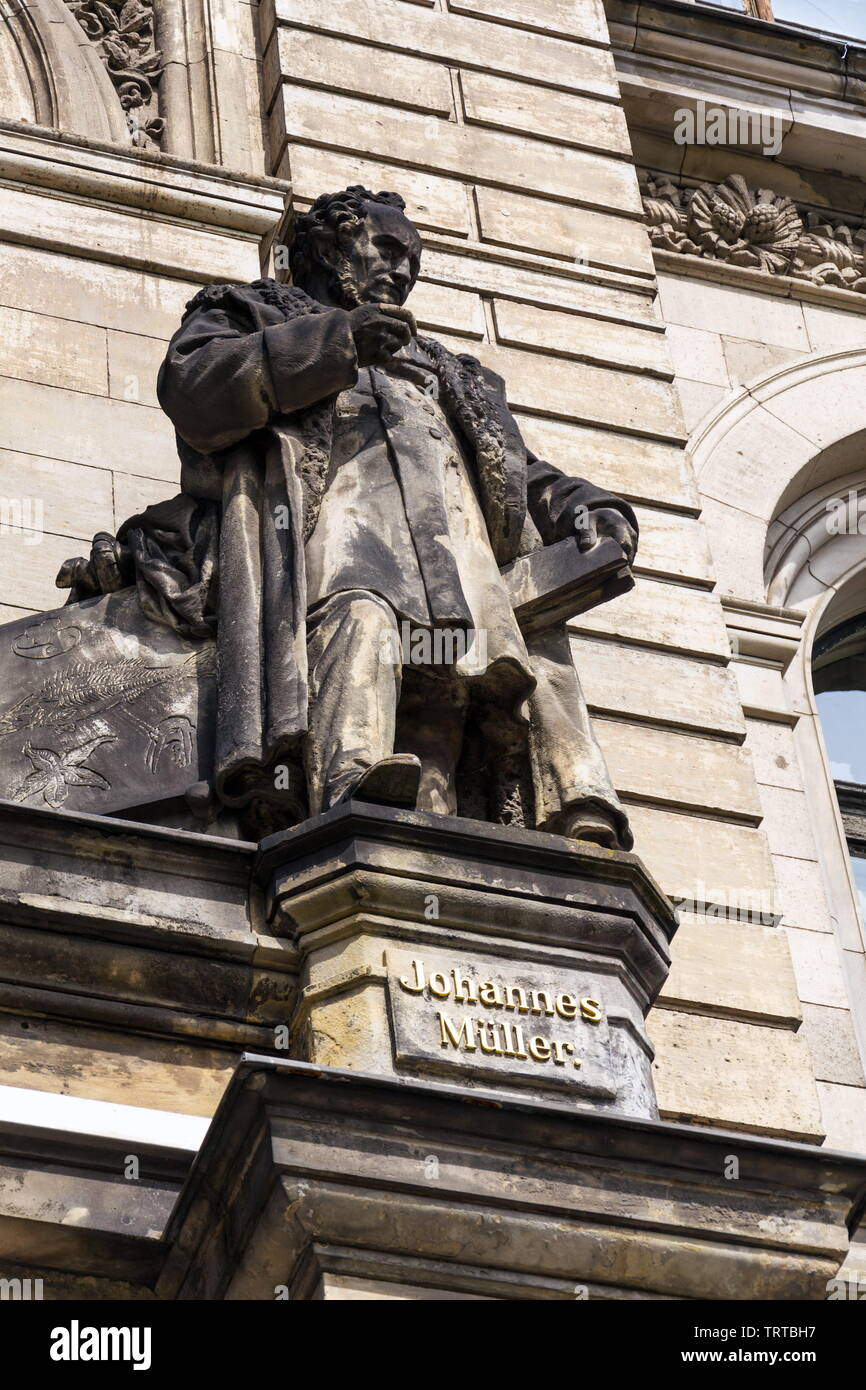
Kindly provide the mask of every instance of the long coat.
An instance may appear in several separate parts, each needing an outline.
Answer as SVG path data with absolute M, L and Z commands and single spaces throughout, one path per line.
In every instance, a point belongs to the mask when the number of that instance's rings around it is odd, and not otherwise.
M 262 280 L 251 286 L 211 286 L 193 299 L 159 374 L 158 399 L 175 426 L 182 465 L 182 496 L 128 521 L 119 535 L 133 546 L 140 592 L 151 615 L 193 635 L 215 624 L 218 644 L 218 726 L 215 766 L 217 791 L 228 804 L 245 802 L 261 771 L 292 752 L 307 729 L 306 586 L 304 544 L 314 527 L 327 474 L 337 397 L 357 383 L 359 368 L 347 312 L 318 304 L 299 290 Z M 569 502 L 616 507 L 634 524 L 629 505 L 584 480 L 568 477 L 529 451 L 507 406 L 503 380 L 468 357 L 455 357 L 427 339 L 426 349 L 438 359 L 449 415 L 474 459 L 485 520 L 495 560 L 503 566 L 528 548 L 561 539 L 569 527 Z M 460 619 L 459 602 L 441 553 L 432 547 L 423 494 L 423 473 L 416 469 L 400 481 L 406 497 L 406 517 L 428 591 L 441 597 L 441 621 Z M 218 537 L 218 549 L 203 580 L 201 535 Z

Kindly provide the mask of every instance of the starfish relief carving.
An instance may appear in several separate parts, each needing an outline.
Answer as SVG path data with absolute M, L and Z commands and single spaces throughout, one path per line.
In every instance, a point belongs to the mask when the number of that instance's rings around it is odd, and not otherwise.
M 90 786 L 109 791 L 111 785 L 103 775 L 87 765 L 87 760 L 98 747 L 107 742 L 115 741 L 113 735 L 99 735 L 71 749 L 62 752 L 34 747 L 28 740 L 22 751 L 29 758 L 34 769 L 12 794 L 15 801 L 22 802 L 41 792 L 44 800 L 52 809 L 57 809 L 67 800 L 69 786 Z

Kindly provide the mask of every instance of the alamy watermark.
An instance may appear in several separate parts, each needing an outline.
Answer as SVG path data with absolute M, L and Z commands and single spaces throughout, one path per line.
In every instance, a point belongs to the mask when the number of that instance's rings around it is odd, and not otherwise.
M 15 534 L 23 534 L 25 545 L 36 545 L 42 541 L 44 533 L 44 505 L 42 497 L 0 497 L 0 537 Z
M 827 530 L 830 535 L 866 535 L 866 496 L 860 496 L 854 488 L 848 490 L 847 497 L 834 497 L 827 500 L 825 504 Z
M 699 99 L 695 108 L 680 108 L 674 114 L 674 142 L 679 145 L 731 146 L 735 145 L 758 146 L 766 157 L 774 157 L 780 152 L 784 133 L 781 118 L 773 114 L 710 105 Z
M 459 663 L 470 671 L 484 671 L 487 666 L 487 631 L 483 628 L 431 628 L 415 627 L 405 619 L 398 629 L 389 627 L 380 634 L 379 661 L 392 666 L 453 666 Z
M 699 881 L 695 886 L 694 896 L 675 899 L 674 906 L 678 913 L 686 911 L 697 916 L 711 919 L 744 922 L 767 926 L 773 925 L 782 917 L 773 890 L 753 890 L 728 886 L 708 886 Z

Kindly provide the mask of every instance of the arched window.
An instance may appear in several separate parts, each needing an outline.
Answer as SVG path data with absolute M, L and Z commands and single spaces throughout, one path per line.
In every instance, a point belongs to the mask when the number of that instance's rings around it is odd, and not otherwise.
M 812 672 L 816 703 L 845 831 L 863 919 L 866 924 L 866 597 L 864 593 L 864 610 L 829 629 L 816 639 L 813 651 Z

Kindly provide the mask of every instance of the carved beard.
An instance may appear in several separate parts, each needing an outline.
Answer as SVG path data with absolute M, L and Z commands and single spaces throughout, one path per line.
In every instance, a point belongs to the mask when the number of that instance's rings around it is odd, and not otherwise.
M 350 309 L 360 306 L 363 302 L 360 289 L 351 267 L 351 263 L 347 257 L 343 256 L 339 261 L 334 273 L 334 279 L 337 289 L 345 307 Z

